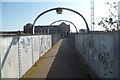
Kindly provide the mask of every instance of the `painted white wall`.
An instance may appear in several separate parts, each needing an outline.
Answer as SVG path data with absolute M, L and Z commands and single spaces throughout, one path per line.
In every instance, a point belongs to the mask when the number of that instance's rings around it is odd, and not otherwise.
M 3 36 L 5 37 L 0 36 L 0 45 L 2 45 L 2 47 L 0 47 L 0 56 L 1 62 L 0 66 L 2 75 L 2 78 L 19 78 L 23 76 L 32 66 L 35 62 L 51 48 L 52 44 L 52 40 L 51 35 L 34 35 L 32 36 Z

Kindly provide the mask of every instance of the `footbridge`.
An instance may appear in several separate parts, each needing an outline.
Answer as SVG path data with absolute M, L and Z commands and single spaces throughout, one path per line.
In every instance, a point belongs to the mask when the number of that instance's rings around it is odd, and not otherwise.
M 120 74 L 119 68 L 120 64 L 119 65 L 120 59 L 120 51 L 119 49 L 120 45 L 119 40 L 120 32 L 89 32 L 91 33 L 68 34 L 68 38 L 61 38 L 60 34 L 52 35 L 26 35 L 6 36 L 0 36 L 0 45 L 3 45 L 0 47 L 1 65 L 0 63 L 1 73 L 1 77 L 2 79 L 11 78 L 15 78 L 19 79 L 26 78 L 37 78 L 41 79 L 41 78 L 45 79 L 54 78 L 119 78 Z

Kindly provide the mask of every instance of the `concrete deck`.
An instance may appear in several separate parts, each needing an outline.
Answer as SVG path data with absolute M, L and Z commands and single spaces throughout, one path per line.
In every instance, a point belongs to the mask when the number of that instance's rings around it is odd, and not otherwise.
M 46 53 L 45 54 L 45 55 L 37 61 L 33 67 L 21 78 L 91 78 L 90 74 L 89 72 L 80 60 L 76 54 L 76 51 L 70 47 L 69 43 L 68 43 L 67 39 L 64 39 L 59 41 Z

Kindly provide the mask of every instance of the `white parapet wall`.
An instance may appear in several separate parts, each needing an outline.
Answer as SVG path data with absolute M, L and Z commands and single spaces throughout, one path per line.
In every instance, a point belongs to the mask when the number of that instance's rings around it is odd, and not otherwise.
M 52 44 L 52 36 L 50 35 L 33 35 L 31 36 L 0 36 L 0 45 L 3 45 L 0 47 L 1 65 L 0 63 L 1 73 L 1 77 L 4 78 L 21 78 L 32 66 L 41 56 L 51 48 Z
M 12 37 L 0 37 L 1 38 L 0 45 L 2 45 L 1 50 L 0 48 L 1 62 L 1 71 L 2 77 L 7 78 L 13 78 L 11 77 L 16 78 L 20 77 L 19 76 L 19 70 L 18 55 L 18 41 L 17 43 L 18 37 L 16 36 Z

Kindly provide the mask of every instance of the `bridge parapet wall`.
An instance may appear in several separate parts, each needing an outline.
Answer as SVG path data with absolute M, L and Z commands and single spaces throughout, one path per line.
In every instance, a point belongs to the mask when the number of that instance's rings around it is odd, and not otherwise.
M 54 44 L 61 38 L 57 36 L 59 35 L 54 35 L 54 37 L 51 35 L 30 35 L 22 36 L 16 35 L 18 36 L 0 36 L 0 45 L 3 45 L 0 48 L 1 62 L 0 66 L 1 70 L 1 78 L 19 78 L 23 76 L 35 63 L 39 58 L 43 56 L 45 52 L 46 52 L 51 48 L 53 44 L 52 42 L 54 42 Z
M 59 40 L 61 39 L 61 34 L 55 34 L 51 35 L 52 37 L 52 46 Z
M 68 34 L 68 40 L 72 48 L 75 48 L 75 35 L 77 34 L 73 33 L 69 33 L 71 34 Z
M 75 49 L 78 51 L 78 55 L 82 56 L 87 63 L 88 63 L 92 70 L 96 73 L 99 78 L 118 78 L 120 75 L 120 69 L 119 71 L 120 63 L 120 49 L 117 48 L 120 48 L 120 44 L 119 42 L 120 40 L 119 35 L 120 37 L 120 32 L 104 32 L 102 33 L 92 33 L 76 34 L 75 37 Z

